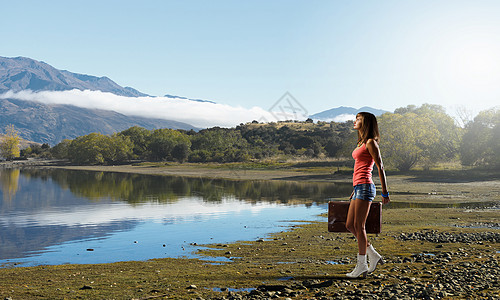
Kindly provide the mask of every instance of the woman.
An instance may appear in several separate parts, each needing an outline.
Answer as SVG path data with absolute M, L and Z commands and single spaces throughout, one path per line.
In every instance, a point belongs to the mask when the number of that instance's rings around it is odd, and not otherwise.
M 365 112 L 358 113 L 354 122 L 354 127 L 358 132 L 358 144 L 352 155 L 355 160 L 353 179 L 354 190 L 350 197 L 351 201 L 347 217 L 346 226 L 349 231 L 356 237 L 358 245 L 357 265 L 351 273 L 345 275 L 350 278 L 356 278 L 360 276 L 366 277 L 366 274 L 374 271 L 378 263 L 384 264 L 382 258 L 368 242 L 365 227 L 366 220 L 368 215 L 371 203 L 375 197 L 376 192 L 374 183 L 371 176 L 374 163 L 377 167 L 382 189 L 381 195 L 383 199 L 382 203 L 387 204 L 390 200 L 387 188 L 386 177 L 378 143 L 379 137 L 379 132 L 376 118 L 373 114 Z M 367 254 L 370 265 L 369 268 L 367 262 Z

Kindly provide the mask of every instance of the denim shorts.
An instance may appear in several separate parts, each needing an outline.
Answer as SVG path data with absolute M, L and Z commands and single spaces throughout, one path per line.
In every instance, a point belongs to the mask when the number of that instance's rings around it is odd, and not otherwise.
M 376 189 L 374 184 L 373 183 L 371 184 L 359 184 L 355 186 L 354 187 L 354 193 L 352 199 L 360 199 L 368 201 L 373 201 L 375 197 L 376 193 Z

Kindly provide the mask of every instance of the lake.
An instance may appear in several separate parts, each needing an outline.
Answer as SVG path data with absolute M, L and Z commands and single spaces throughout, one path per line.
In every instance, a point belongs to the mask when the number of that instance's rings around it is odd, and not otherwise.
M 34 266 L 47 264 L 102 263 L 170 257 L 203 258 L 195 254 L 200 244 L 220 244 L 243 240 L 253 240 L 266 237 L 271 233 L 285 230 L 296 221 L 326 220 L 317 216 L 326 212 L 328 200 L 335 198 L 347 198 L 353 188 L 349 184 L 276 181 L 234 180 L 157 176 L 147 175 L 34 168 L 30 169 L 0 169 L 0 265 Z

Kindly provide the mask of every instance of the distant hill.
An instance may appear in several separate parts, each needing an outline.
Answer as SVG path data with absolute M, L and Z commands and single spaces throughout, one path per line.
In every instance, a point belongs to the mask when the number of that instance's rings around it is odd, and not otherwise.
M 167 94 L 163 96 L 168 98 L 175 99 L 180 99 L 193 101 L 197 102 L 210 103 L 215 104 L 216 102 L 208 100 L 198 99 L 192 99 L 184 97 L 172 95 Z
M 182 129 L 198 129 L 190 124 L 170 120 L 154 119 L 132 116 L 128 116 L 112 111 L 82 108 L 71 105 L 52 105 L 7 98 L 9 99 L 0 99 L 0 134 L 8 124 L 13 124 L 20 134 L 21 138 L 31 141 L 53 145 L 57 144 L 63 139 L 71 139 L 94 132 L 109 134 L 121 131 L 136 125 L 149 129 L 163 128 Z M 0 94 L 10 91 L 16 92 L 24 90 L 41 91 L 57 91 L 77 89 L 82 90 L 92 90 L 112 93 L 118 95 L 130 97 L 149 96 L 130 87 L 122 87 L 107 77 L 98 77 L 70 72 L 56 69 L 46 63 L 23 57 L 10 58 L 0 57 Z
M 330 121 L 338 119 L 342 119 L 342 116 L 355 115 L 359 112 L 368 112 L 373 113 L 376 117 L 384 113 L 389 112 L 387 111 L 378 109 L 370 107 L 365 106 L 358 109 L 351 107 L 345 107 L 343 106 L 335 108 L 331 109 L 311 115 L 310 116 L 311 119 L 325 121 Z

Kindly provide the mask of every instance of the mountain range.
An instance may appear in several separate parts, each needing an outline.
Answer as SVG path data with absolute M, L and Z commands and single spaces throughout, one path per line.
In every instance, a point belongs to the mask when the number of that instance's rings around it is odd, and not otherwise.
M 39 143 L 46 143 L 54 145 L 65 139 L 71 139 L 94 132 L 109 134 L 121 131 L 136 125 L 149 129 L 164 128 L 183 129 L 188 130 L 197 128 L 189 124 L 170 120 L 156 119 L 125 115 L 109 110 L 88 109 L 67 104 L 46 104 L 9 98 L 0 98 L 0 132 L 9 124 L 13 124 L 18 131 L 21 138 Z M 123 87 L 106 77 L 98 77 L 59 70 L 46 63 L 23 57 L 8 58 L 0 56 L 0 94 L 10 91 L 17 92 L 24 90 L 38 91 L 61 91 L 74 89 L 100 91 L 129 97 L 149 96 L 130 87 Z
M 37 61 L 29 58 L 21 57 L 10 58 L 0 57 L 0 93 L 11 91 L 15 92 L 23 90 L 42 91 L 59 91 L 76 89 L 83 90 L 98 90 L 104 92 L 108 92 L 122 96 L 135 97 L 148 95 L 140 92 L 130 87 L 122 87 L 107 77 L 99 77 L 74 73 L 64 70 L 59 70 L 42 61 Z

